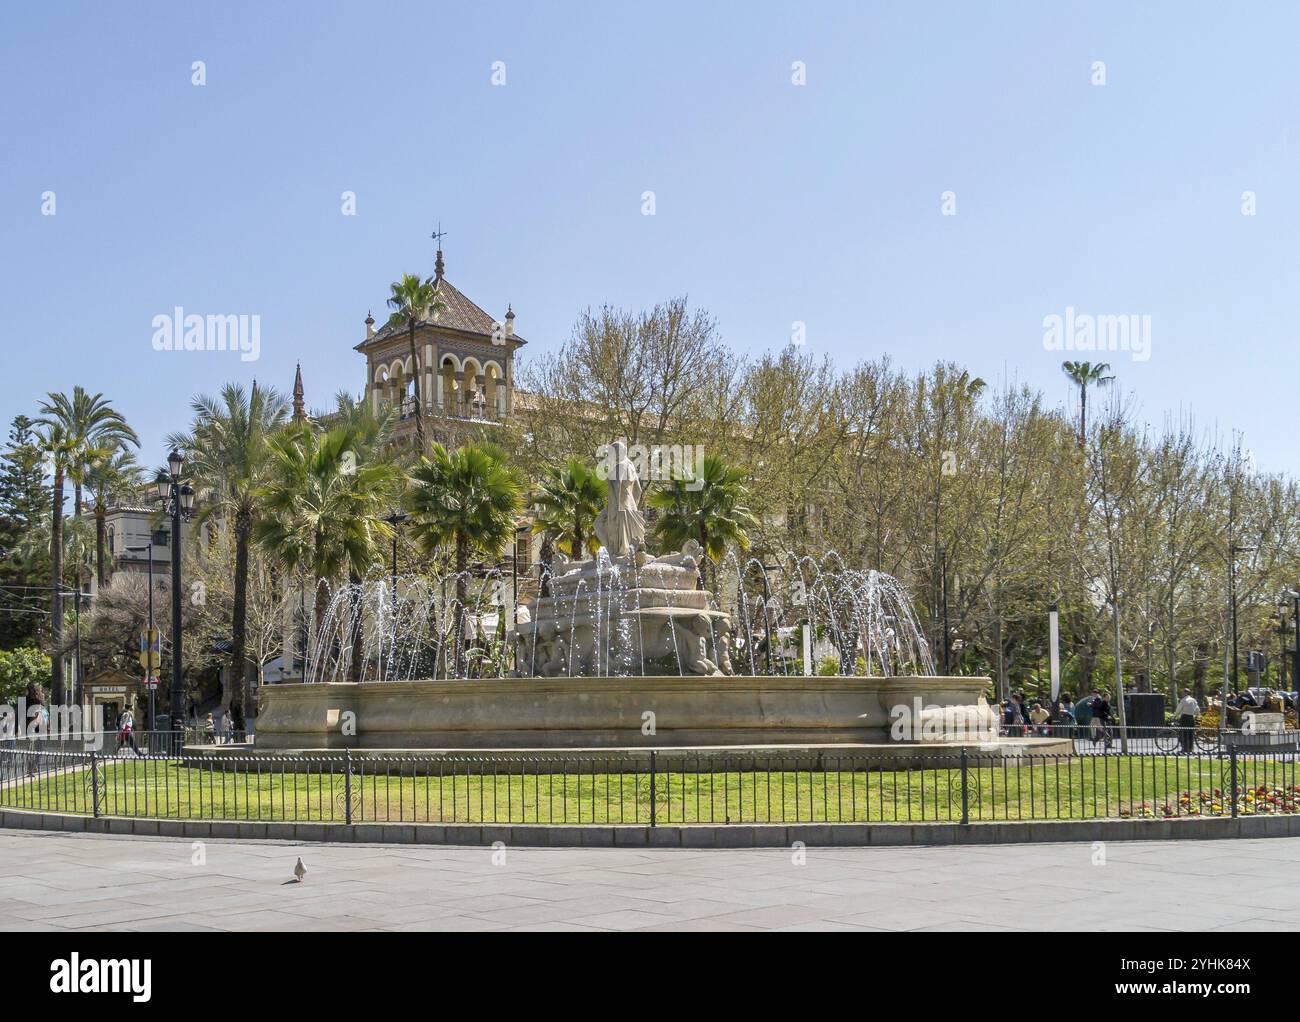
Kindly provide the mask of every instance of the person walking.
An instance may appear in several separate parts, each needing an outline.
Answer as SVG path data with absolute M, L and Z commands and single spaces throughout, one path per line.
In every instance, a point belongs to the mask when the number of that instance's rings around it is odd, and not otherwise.
M 1112 719 L 1109 698 L 1109 694 L 1105 689 L 1097 694 L 1092 706 L 1092 735 L 1094 743 L 1101 740 L 1108 748 L 1112 742 L 1109 727 Z
M 222 711 L 220 722 L 221 738 L 221 744 L 228 744 L 233 742 L 233 718 L 228 708 Z
M 1184 690 L 1180 701 L 1175 711 L 1181 748 L 1185 754 L 1192 754 L 1194 745 L 1195 728 L 1200 714 L 1200 708 L 1190 690 Z
M 117 741 L 117 751 L 120 753 L 124 745 L 129 745 L 138 757 L 143 755 L 135 740 L 134 733 L 134 716 L 130 710 L 126 709 L 119 716 L 117 723 L 118 730 Z

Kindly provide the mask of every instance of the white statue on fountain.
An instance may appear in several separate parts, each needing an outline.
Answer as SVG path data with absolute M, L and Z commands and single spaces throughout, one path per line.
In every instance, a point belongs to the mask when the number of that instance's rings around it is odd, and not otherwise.
M 642 487 L 634 465 L 627 457 L 626 444 L 622 441 L 616 441 L 610 446 L 605 466 L 608 480 L 608 498 L 606 506 L 594 523 L 595 532 L 611 558 L 625 557 L 643 548 L 645 539 L 645 519 L 639 509 Z

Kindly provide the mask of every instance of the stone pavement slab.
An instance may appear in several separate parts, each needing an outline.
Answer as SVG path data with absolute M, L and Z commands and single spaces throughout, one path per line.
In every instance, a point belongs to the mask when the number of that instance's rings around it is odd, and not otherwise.
M 912 931 L 929 930 L 1300 930 L 1300 886 L 1290 882 L 1300 861 L 1300 838 L 1168 841 L 973 846 L 770 849 L 629 848 L 478 848 L 177 839 L 31 831 L 0 831 L 0 930 L 277 930 L 493 931 L 498 930 Z M 303 883 L 287 883 L 299 855 L 309 870 Z M 1014 900 L 1004 896 L 1013 878 Z

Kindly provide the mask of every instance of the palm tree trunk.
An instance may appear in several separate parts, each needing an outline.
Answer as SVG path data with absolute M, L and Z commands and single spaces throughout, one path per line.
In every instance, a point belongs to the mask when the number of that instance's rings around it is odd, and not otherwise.
M 247 513 L 238 512 L 235 521 L 235 564 L 233 584 L 232 643 L 229 683 L 223 695 L 223 709 L 229 708 L 238 693 L 241 714 L 247 723 L 248 716 L 255 715 L 254 694 L 246 663 L 246 627 L 249 551 L 252 524 Z
M 314 623 L 314 633 L 312 640 L 316 648 L 316 655 L 313 659 L 313 663 L 328 655 L 328 651 L 324 648 L 324 640 L 323 627 L 328 604 L 329 588 L 328 580 L 323 577 L 318 577 L 316 582 L 313 611 Z
M 362 597 L 361 593 L 362 579 L 354 568 L 349 570 L 350 596 L 350 630 L 349 638 L 351 649 L 349 672 L 349 681 L 360 682 L 362 661 L 364 656 L 364 642 L 362 628 Z
M 456 588 L 457 612 L 455 616 L 455 644 L 456 670 L 457 677 L 465 677 L 465 628 L 467 619 L 468 581 L 467 575 L 469 547 L 467 538 L 463 533 L 456 536 L 455 551 L 457 579 Z
M 415 407 L 415 424 L 417 444 L 420 454 L 425 452 L 425 437 L 423 421 L 422 406 L 419 385 L 420 370 L 417 360 L 415 337 L 415 321 L 411 320 L 409 326 L 409 343 L 412 366 L 412 390 Z
M 63 675 L 63 659 L 61 650 L 63 633 L 63 600 L 61 595 L 63 567 L 63 521 L 64 475 L 62 468 L 56 468 L 54 473 L 51 539 L 51 583 L 52 595 L 51 618 L 51 700 L 54 705 L 63 705 L 65 698 Z
M 1079 441 L 1081 449 L 1086 446 L 1086 415 L 1087 383 L 1080 383 L 1081 399 L 1081 408 L 1080 431 Z
M 543 539 L 539 553 L 539 561 L 541 565 L 539 591 L 539 596 L 544 599 L 551 596 L 551 581 L 554 551 L 553 541 L 550 533 L 545 533 Z
M 707 546 L 707 534 L 705 526 L 702 522 L 698 527 L 698 535 L 697 539 L 700 545 L 701 549 L 699 568 L 699 582 L 701 590 L 707 590 L 706 567 L 706 563 L 708 559 Z

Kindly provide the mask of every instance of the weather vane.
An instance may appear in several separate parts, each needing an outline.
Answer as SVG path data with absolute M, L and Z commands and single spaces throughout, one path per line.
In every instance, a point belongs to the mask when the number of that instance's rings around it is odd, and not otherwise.
M 441 239 L 446 236 L 446 232 L 441 231 L 441 226 L 439 222 L 435 231 L 430 237 L 437 242 L 439 249 L 441 246 Z

